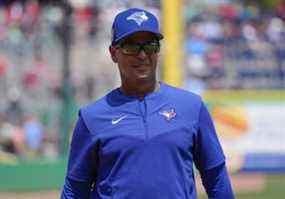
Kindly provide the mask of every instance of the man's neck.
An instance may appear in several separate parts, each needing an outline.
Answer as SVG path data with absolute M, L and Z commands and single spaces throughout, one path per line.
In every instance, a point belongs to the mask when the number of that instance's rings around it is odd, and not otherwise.
M 128 96 L 135 96 L 139 98 L 139 99 L 143 99 L 148 93 L 154 92 L 158 90 L 159 90 L 160 85 L 158 81 L 154 81 L 154 82 L 145 83 L 127 84 L 122 83 L 121 89 L 124 94 Z

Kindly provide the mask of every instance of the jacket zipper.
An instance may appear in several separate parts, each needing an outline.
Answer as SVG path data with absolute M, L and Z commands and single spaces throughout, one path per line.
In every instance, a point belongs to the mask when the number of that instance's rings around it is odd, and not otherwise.
M 146 140 L 150 139 L 149 138 L 148 126 L 147 121 L 147 106 L 145 98 L 143 101 L 144 102 L 144 106 L 145 112 L 144 110 L 145 115 L 144 113 L 144 118 L 143 121 L 144 119 L 144 123 L 146 134 Z
M 144 111 L 143 112 L 142 107 L 140 101 L 139 102 L 139 107 L 141 115 L 142 118 L 145 131 L 145 139 L 148 140 L 149 138 L 148 130 L 147 117 L 147 106 L 146 101 L 147 100 L 143 99 L 143 107 Z

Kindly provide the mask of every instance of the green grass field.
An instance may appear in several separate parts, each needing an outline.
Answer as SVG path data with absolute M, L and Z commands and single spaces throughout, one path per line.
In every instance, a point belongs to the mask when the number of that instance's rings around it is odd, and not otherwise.
M 256 193 L 255 192 L 243 193 L 236 193 L 236 199 L 281 199 L 285 198 L 285 175 L 268 175 L 266 178 L 266 185 L 265 189 L 260 192 Z M 203 195 L 199 198 L 204 199 L 208 198 L 204 195 Z

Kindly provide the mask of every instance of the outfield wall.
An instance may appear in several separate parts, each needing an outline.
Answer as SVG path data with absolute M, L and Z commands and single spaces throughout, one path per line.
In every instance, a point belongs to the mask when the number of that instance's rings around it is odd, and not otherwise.
M 285 92 L 280 90 L 270 91 L 261 90 L 255 91 L 238 91 L 208 91 L 203 96 L 208 105 L 214 119 L 215 125 L 228 160 L 228 164 L 232 171 L 285 172 L 285 96 Z
M 49 190 L 60 189 L 63 184 L 65 173 L 66 163 L 66 159 L 60 159 L 56 160 L 48 160 L 26 161 L 20 161 L 16 163 L 10 164 L 0 164 L 0 192 L 17 192 L 28 191 Z

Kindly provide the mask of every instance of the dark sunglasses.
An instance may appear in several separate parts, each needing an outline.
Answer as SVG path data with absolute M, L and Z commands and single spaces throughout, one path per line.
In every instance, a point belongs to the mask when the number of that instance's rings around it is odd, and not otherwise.
M 144 50 L 145 53 L 149 55 L 156 53 L 158 53 L 160 50 L 160 46 L 159 42 L 155 40 L 156 41 L 150 41 L 142 43 L 138 43 L 122 42 L 117 45 L 117 47 L 121 48 L 123 54 L 136 56 L 137 55 L 142 51 L 140 50 Z

